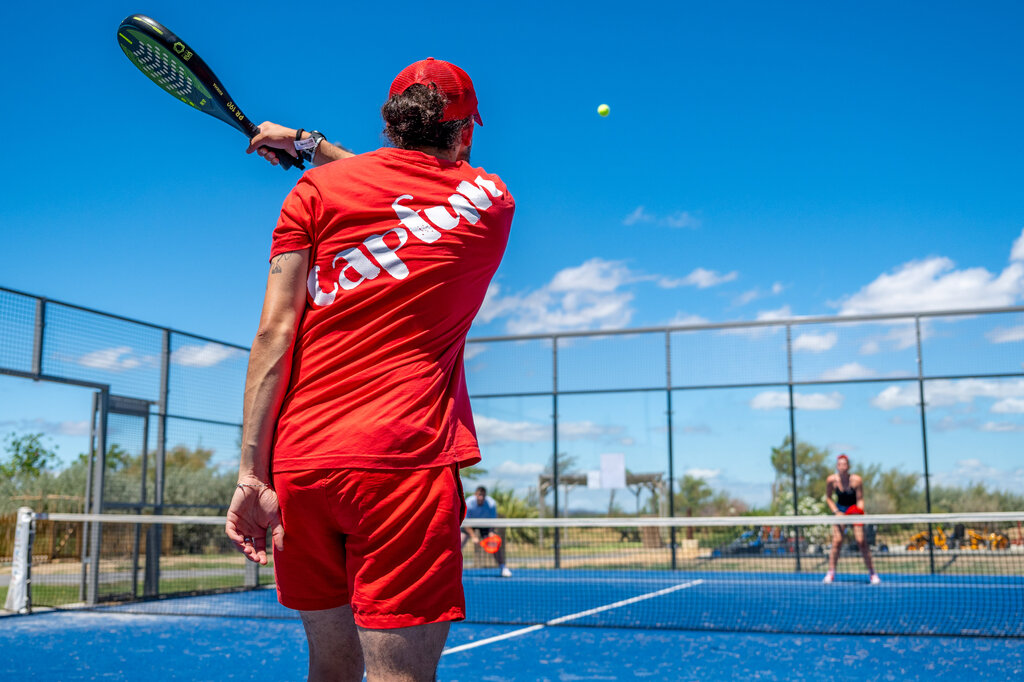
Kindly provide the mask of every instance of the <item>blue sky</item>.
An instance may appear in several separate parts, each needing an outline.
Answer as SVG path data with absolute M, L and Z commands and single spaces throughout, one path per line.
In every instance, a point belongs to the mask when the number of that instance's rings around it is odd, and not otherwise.
M 841 7 L 812 3 L 473 4 L 459 9 L 395 2 L 384 15 L 371 5 L 248 3 L 244 16 L 232 3 L 151 2 L 146 6 L 101 2 L 53 4 L 45 14 L 18 4 L 0 10 L 8 55 L 2 67 L 8 104 L 0 110 L 13 154 L 0 172 L 0 218 L 6 250 L 1 285 L 247 345 L 258 320 L 271 231 L 282 200 L 298 177 L 244 154 L 245 141 L 235 130 L 174 102 L 133 69 L 113 39 L 119 19 L 141 8 L 180 34 L 213 66 L 250 118 L 320 130 L 358 152 L 381 146 L 379 110 L 392 76 L 409 62 L 431 55 L 458 63 L 475 78 L 485 125 L 475 137 L 474 162 L 501 175 L 518 201 L 512 240 L 473 334 L 482 335 L 813 315 L 1021 304 L 1024 300 L 1024 135 L 1022 128 L 1024 65 L 1019 49 L 1024 13 L 1017 3 L 866 3 Z M 1022 434 L 1006 431 L 993 467 L 1011 472 Z M 721 449 L 697 450 L 688 469 L 710 470 Z M 602 407 L 580 405 L 578 420 L 598 422 Z M 43 412 L 66 399 L 17 400 Z M 522 406 L 505 420 L 521 424 L 539 406 Z M 616 443 L 586 440 L 595 457 Z M 850 354 L 822 372 L 863 361 Z M 950 454 L 949 472 L 969 457 Z M 599 103 L 611 105 L 609 118 L 596 116 Z

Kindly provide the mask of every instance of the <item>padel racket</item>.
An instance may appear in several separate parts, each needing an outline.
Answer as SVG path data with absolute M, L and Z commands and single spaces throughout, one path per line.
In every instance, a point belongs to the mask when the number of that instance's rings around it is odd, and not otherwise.
M 480 540 L 479 544 L 483 549 L 486 552 L 490 554 L 495 554 L 500 550 L 502 542 L 500 536 L 495 534 L 491 534 Z
M 856 505 L 852 505 L 845 510 L 845 515 L 863 515 L 864 513 L 863 509 Z M 865 524 L 853 524 L 858 527 L 861 527 Z
M 259 133 L 258 127 L 249 120 L 230 96 L 208 65 L 181 39 L 154 19 L 143 15 L 130 15 L 119 25 L 117 33 L 118 42 L 127 57 L 139 70 L 160 87 L 177 99 L 230 125 L 244 134 L 250 140 Z M 295 166 L 304 170 L 304 165 L 285 151 L 274 150 L 283 169 Z

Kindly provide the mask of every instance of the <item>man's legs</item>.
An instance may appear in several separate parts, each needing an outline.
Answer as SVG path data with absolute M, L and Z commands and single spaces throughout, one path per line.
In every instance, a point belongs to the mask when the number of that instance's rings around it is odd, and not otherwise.
M 358 628 L 358 635 L 365 657 L 368 682 L 430 682 L 436 679 L 436 670 L 449 630 L 449 621 L 403 628 L 389 629 L 374 629 Z
M 331 609 L 300 612 L 309 645 L 309 668 L 308 679 L 312 682 L 336 682 L 359 681 L 363 678 L 364 662 L 359 636 L 350 606 L 344 606 Z

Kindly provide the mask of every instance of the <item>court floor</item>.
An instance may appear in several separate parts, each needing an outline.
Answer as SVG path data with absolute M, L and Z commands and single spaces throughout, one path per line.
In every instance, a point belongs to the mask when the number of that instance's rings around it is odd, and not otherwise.
M 835 679 L 838 670 L 845 679 L 892 680 L 1016 680 L 1024 677 L 1024 639 L 892 636 L 760 634 L 573 627 L 546 627 L 525 632 L 523 627 L 454 624 L 439 669 L 438 680 L 722 680 L 726 679 L 795 680 Z M 303 680 L 307 653 L 301 623 L 291 620 L 127 614 L 106 612 L 66 611 L 0 618 L 0 679 L 75 680 Z

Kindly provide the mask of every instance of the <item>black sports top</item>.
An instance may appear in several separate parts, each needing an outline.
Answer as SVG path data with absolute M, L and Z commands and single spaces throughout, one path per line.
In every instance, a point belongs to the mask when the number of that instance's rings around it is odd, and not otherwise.
M 836 499 L 836 504 L 843 507 L 847 507 L 855 505 L 857 501 L 856 491 L 851 487 L 845 490 L 841 489 L 838 484 L 834 491 Z

